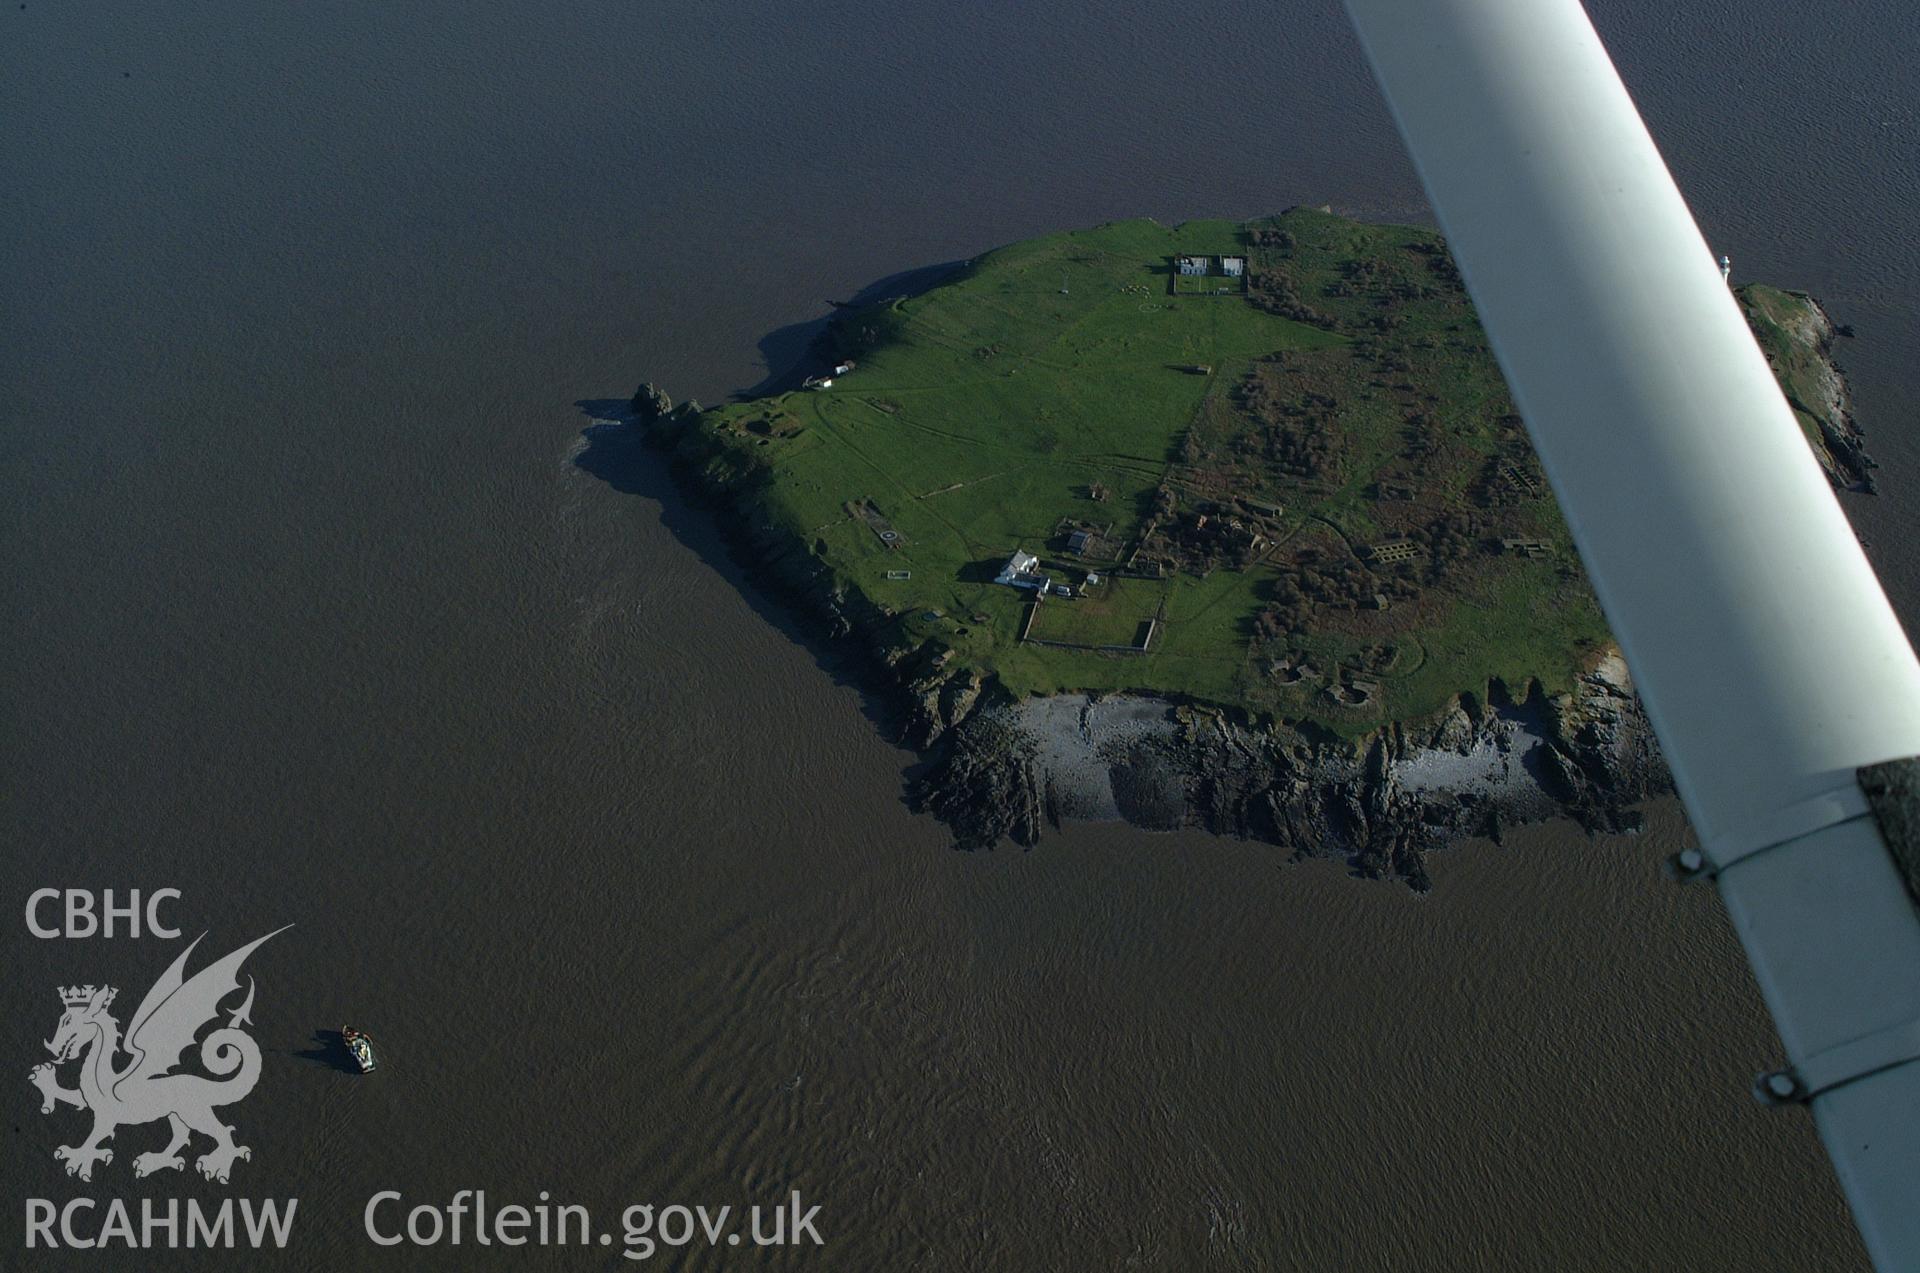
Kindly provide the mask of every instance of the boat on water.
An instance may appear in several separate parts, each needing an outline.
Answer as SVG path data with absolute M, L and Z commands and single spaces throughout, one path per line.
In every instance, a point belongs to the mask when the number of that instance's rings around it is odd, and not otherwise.
M 368 1073 L 375 1070 L 377 1063 L 370 1036 L 351 1026 L 343 1026 L 341 1034 L 348 1051 L 362 1073 Z

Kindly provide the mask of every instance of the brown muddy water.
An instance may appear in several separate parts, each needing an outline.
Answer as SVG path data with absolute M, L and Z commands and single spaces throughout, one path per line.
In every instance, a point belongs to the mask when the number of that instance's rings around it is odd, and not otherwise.
M 6 890 L 1 1267 L 618 1268 L 622 1247 L 375 1247 L 361 1227 L 368 1198 L 391 1188 L 410 1206 L 484 1188 L 492 1204 L 583 1203 L 612 1237 L 625 1205 L 816 1203 L 824 1248 L 658 1251 L 671 1267 L 1014 1269 L 1850 1268 L 1863 1257 L 1807 1119 L 1756 1108 L 1744 1089 L 1778 1047 L 1713 894 L 1667 886 L 1656 864 L 1685 834 L 1670 802 L 1634 840 L 1543 827 L 1438 856 L 1427 898 L 1239 842 L 1088 825 L 1024 851 L 963 855 L 900 802 L 910 756 L 886 743 L 850 670 L 759 595 L 655 464 L 583 471 L 580 401 L 627 395 L 642 377 L 709 401 L 790 367 L 831 297 L 1030 234 L 1122 216 L 1254 215 L 1306 200 L 1387 218 L 1421 216 L 1419 195 L 1336 10 L 1324 3 L 955 12 L 938 4 L 698 5 L 54 5 L 0 9 L 0 457 L 5 473 L 0 750 Z M 1597 3 L 1596 15 L 1713 241 L 1741 274 L 1814 289 L 1861 338 L 1845 351 L 1888 495 L 1851 506 L 1904 613 L 1920 613 L 1915 345 L 1913 13 L 1890 3 L 1831 12 L 1712 4 Z M 86 1126 L 21 1082 L 58 1022 L 57 985 L 111 981 L 124 1019 L 181 942 L 32 939 L 21 911 L 36 887 L 181 889 L 170 915 L 213 956 L 293 922 L 252 959 L 261 1086 L 224 1113 L 253 1152 L 227 1185 L 129 1170 L 161 1128 L 126 1126 L 90 1185 L 67 1179 L 51 1152 Z M 299 1198 L 287 1252 L 26 1252 L 27 1199 Z M 342 1073 L 316 1034 L 348 1020 L 374 1031 L 387 1064 L 366 1080 Z M 1190 40 L 1225 53 L 1170 63 L 1165 50 Z

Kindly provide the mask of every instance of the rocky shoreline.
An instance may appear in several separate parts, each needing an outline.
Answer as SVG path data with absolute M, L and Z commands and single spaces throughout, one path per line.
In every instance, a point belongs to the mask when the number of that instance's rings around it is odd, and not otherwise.
M 1500 837 L 1505 827 L 1564 815 L 1597 832 L 1631 831 L 1641 824 L 1634 806 L 1673 787 L 1646 716 L 1618 654 L 1609 650 L 1568 694 L 1547 696 L 1533 683 L 1518 701 L 1496 683 L 1483 700 L 1462 694 L 1435 720 L 1389 726 L 1357 742 L 1313 736 L 1289 724 L 1249 725 L 1220 710 L 1140 696 L 1072 694 L 985 702 L 946 729 L 913 793 L 918 804 L 950 824 L 961 847 L 989 847 L 1004 838 L 1029 846 L 1063 822 L 1119 818 L 1149 829 L 1195 828 L 1275 844 L 1296 857 L 1339 857 L 1366 878 L 1400 878 L 1416 889 L 1428 888 L 1425 854 L 1466 836 Z
M 1850 391 L 1842 368 L 1832 355 L 1837 338 L 1852 338 L 1851 326 L 1836 325 L 1823 305 L 1809 294 L 1787 293 L 1804 306 L 1783 326 L 1790 345 L 1784 350 L 1774 345 L 1756 325 L 1756 334 L 1792 406 L 1811 420 L 1816 437 L 1809 437 L 1816 456 L 1836 489 L 1863 494 L 1878 493 L 1872 471 L 1879 466 L 1867 451 L 1865 435 L 1853 416 Z
M 1365 878 L 1399 878 L 1419 891 L 1430 887 L 1424 855 L 1462 837 L 1499 836 L 1507 826 L 1565 815 L 1595 832 L 1637 829 L 1636 805 L 1672 787 L 1649 724 L 1617 651 L 1599 655 L 1571 693 L 1549 696 L 1534 682 L 1513 691 L 1498 683 L 1459 697 L 1429 721 L 1393 723 L 1355 742 L 1285 723 L 1257 724 L 1215 707 L 1144 695 L 1073 693 L 1017 699 L 970 668 L 954 668 L 948 648 L 888 645 L 889 617 L 833 582 L 831 572 L 805 545 L 776 530 L 760 504 L 752 474 L 727 468 L 698 442 L 697 403 L 677 407 L 651 384 L 636 395 L 634 409 L 603 425 L 637 433 L 669 453 L 678 482 L 694 499 L 726 509 L 720 523 L 742 562 L 835 641 L 851 641 L 868 659 L 886 701 L 898 707 L 896 739 L 924 756 L 908 799 L 952 828 L 957 848 L 989 848 L 1005 840 L 1031 848 L 1048 829 L 1068 822 L 1119 819 L 1150 829 L 1193 827 L 1273 844 L 1295 857 L 1340 857 Z

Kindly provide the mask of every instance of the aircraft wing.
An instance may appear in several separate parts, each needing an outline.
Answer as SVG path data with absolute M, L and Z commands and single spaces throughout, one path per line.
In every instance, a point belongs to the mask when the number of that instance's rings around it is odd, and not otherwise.
M 1809 1102 L 1873 1258 L 1883 1269 L 1920 1269 L 1920 1062 L 1920 917 L 1856 778 L 1859 767 L 1920 755 L 1920 666 L 1656 147 L 1577 0 L 1346 0 L 1639 689 L 1793 1066 L 1776 1091 Z M 1739 1189 L 1738 1180 L 1699 1182 L 1703 1190 Z

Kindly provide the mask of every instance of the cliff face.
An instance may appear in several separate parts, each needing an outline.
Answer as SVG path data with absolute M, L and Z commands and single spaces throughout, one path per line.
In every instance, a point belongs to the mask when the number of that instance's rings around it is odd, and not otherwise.
M 1048 824 L 1116 817 L 1152 829 L 1196 828 L 1276 844 L 1298 857 L 1340 857 L 1368 878 L 1400 877 L 1418 890 L 1428 887 L 1425 854 L 1463 836 L 1500 836 L 1503 827 L 1558 816 L 1572 817 L 1594 832 L 1632 830 L 1640 821 L 1630 806 L 1672 788 L 1648 722 L 1617 655 L 1609 654 L 1581 679 L 1575 692 L 1549 698 L 1536 692 L 1516 703 L 1495 685 L 1484 703 L 1464 696 L 1432 721 L 1388 728 L 1356 743 L 1313 736 L 1286 724 L 1249 726 L 1220 712 L 1131 695 L 1067 695 L 988 703 L 949 727 L 945 743 L 914 791 L 920 805 L 949 823 L 961 847 L 988 847 L 1004 838 L 1032 846 Z

